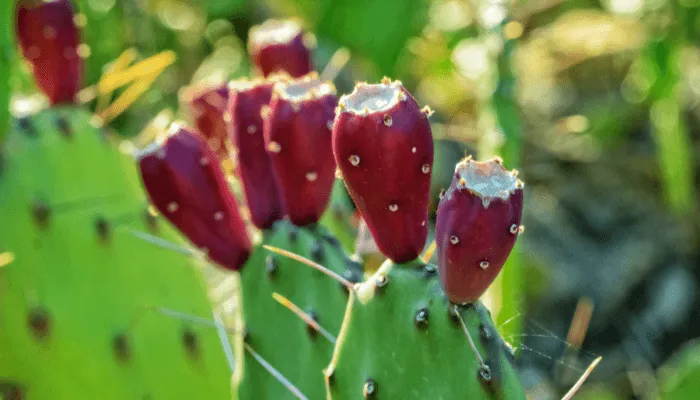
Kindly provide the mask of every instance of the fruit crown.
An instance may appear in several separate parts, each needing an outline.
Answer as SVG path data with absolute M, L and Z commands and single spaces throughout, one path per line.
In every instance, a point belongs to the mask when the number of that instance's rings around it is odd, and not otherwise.
M 482 199 L 483 207 L 488 207 L 492 200 L 497 199 L 507 200 L 512 193 L 523 188 L 524 184 L 518 177 L 518 170 L 507 171 L 502 164 L 502 159 L 496 157 L 488 161 L 481 162 L 473 160 L 470 155 L 458 163 L 455 168 L 455 178 L 459 179 L 455 187 L 449 190 L 444 194 L 450 198 L 454 190 L 460 190 L 465 189 Z
M 274 85 L 273 98 L 280 97 L 288 101 L 295 103 L 300 103 L 315 100 L 325 96 L 336 94 L 336 87 L 330 82 L 322 81 L 315 71 L 299 78 L 290 80 L 281 80 Z
M 400 80 L 396 80 L 392 82 L 389 78 L 384 78 L 381 83 L 375 84 L 368 84 L 364 82 L 358 82 L 355 87 L 352 93 L 344 95 L 339 99 L 338 112 L 347 112 L 359 115 L 368 115 L 372 113 L 384 112 L 392 108 L 401 101 L 405 101 L 407 97 Z
M 284 20 L 270 19 L 259 25 L 252 27 L 249 32 L 249 42 L 251 47 L 260 47 L 275 44 L 284 44 L 291 41 L 302 32 L 301 26 L 295 20 Z

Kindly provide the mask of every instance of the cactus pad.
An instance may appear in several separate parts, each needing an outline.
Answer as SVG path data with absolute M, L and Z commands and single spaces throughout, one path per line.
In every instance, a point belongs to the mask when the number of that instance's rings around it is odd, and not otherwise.
M 487 367 L 483 369 L 470 345 L 459 320 L 451 310 L 455 310 L 441 290 L 435 267 L 416 261 L 398 266 L 388 261 L 374 275 L 357 289 L 357 299 L 346 314 L 343 331 L 338 340 L 333 359 L 327 370 L 328 399 L 475 399 L 526 399 L 513 363 L 512 352 L 498 334 L 486 308 L 478 302 L 458 309 L 464 323 L 474 339 L 477 348 Z
M 168 226 L 150 215 L 138 181 L 133 161 L 122 156 L 109 142 L 103 131 L 90 125 L 91 114 L 75 108 L 59 108 L 13 121 L 13 127 L 4 145 L 0 183 L 0 253 L 12 254 L 14 260 L 0 269 L 0 384 L 3 394 L 30 399 L 153 399 L 198 398 L 205 392 L 208 399 L 230 399 L 229 372 L 215 331 L 168 318 L 151 311 L 152 307 L 166 307 L 205 317 L 212 314 L 201 277 L 191 261 L 181 254 L 149 244 L 131 234 L 129 230 L 144 231 L 176 243 L 179 239 Z
M 348 290 L 339 283 L 320 272 L 298 262 L 259 247 L 241 271 L 242 293 L 247 343 L 304 394 L 310 399 L 321 399 L 325 397 L 323 371 L 331 357 L 333 346 L 332 341 L 313 330 L 299 317 L 273 299 L 272 294 L 277 293 L 287 298 L 304 312 L 316 319 L 319 325 L 333 336 L 339 332 L 348 297 Z M 264 233 L 264 243 L 289 251 L 320 263 L 349 280 L 358 280 L 361 275 L 356 264 L 343 253 L 338 242 L 324 232 L 320 226 L 298 228 L 285 221 L 278 221 L 272 229 Z M 290 392 L 267 372 L 250 354 L 246 353 L 244 361 L 243 378 L 239 388 L 240 399 L 283 399 L 292 398 Z

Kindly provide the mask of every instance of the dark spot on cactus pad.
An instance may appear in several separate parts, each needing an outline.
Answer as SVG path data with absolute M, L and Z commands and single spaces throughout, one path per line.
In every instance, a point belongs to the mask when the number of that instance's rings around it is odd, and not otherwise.
M 290 243 L 296 243 L 298 237 L 299 231 L 297 227 L 293 226 L 291 226 L 288 232 L 288 239 Z
M 18 125 L 20 130 L 26 135 L 30 137 L 36 137 L 37 133 L 31 120 L 29 117 L 22 117 L 18 119 Z
M 342 207 L 334 203 L 331 207 L 331 211 L 334 218 L 334 219 L 339 220 L 343 220 L 345 217 L 345 213 Z
M 67 120 L 64 116 L 57 116 L 55 122 L 57 127 L 59 131 L 64 137 L 68 139 L 72 138 L 73 134 L 72 128 L 71 127 Z
M 318 323 L 319 321 L 319 316 L 314 310 L 310 309 L 308 310 L 307 311 L 307 315 L 313 320 Z M 307 331 L 312 338 L 316 337 L 318 332 L 313 328 L 309 325 L 307 325 Z
M 333 368 L 329 368 L 330 371 L 326 372 L 328 373 L 326 376 L 326 381 L 328 382 L 328 386 L 330 387 L 334 386 L 336 381 L 335 376 L 335 369 Z
M 146 209 L 144 213 L 144 218 L 146 227 L 152 232 L 156 232 L 158 227 L 158 221 L 156 216 L 147 208 Z
M 353 283 L 358 283 L 362 281 L 362 264 L 352 259 L 348 258 L 345 261 L 346 268 L 343 272 L 343 277 L 349 281 Z
M 109 223 L 105 218 L 100 216 L 95 221 L 95 228 L 98 236 L 101 242 L 105 243 L 109 240 L 110 234 L 110 227 Z
M 480 335 L 483 341 L 487 342 L 491 340 L 493 336 L 493 335 L 490 329 L 486 325 L 482 324 L 480 324 Z
M 325 234 L 321 236 L 328 244 L 336 248 L 340 248 L 341 246 L 340 241 L 334 236 L 329 234 Z
M 125 334 L 121 333 L 114 337 L 113 342 L 113 350 L 116 356 L 119 361 L 124 362 L 128 361 L 131 357 L 131 346 L 128 338 Z
M 0 398 L 7 400 L 22 400 L 22 393 L 23 385 L 15 381 L 0 377 Z
M 244 331 L 243 338 L 243 339 L 245 343 L 251 343 L 251 334 L 250 329 L 246 327 Z
M 363 397 L 366 399 L 375 399 L 377 395 L 378 390 L 378 386 L 377 383 L 372 379 L 370 378 L 365 381 L 363 388 Z
M 47 227 L 48 223 L 51 213 L 51 209 L 47 203 L 41 200 L 35 200 L 31 207 L 32 207 L 32 213 L 35 221 L 38 226 L 43 229 Z
M 311 255 L 313 260 L 317 262 L 321 262 L 324 260 L 324 256 L 325 256 L 323 247 L 320 241 L 314 241 L 311 247 Z
M 437 271 L 437 269 L 435 265 L 430 264 L 426 264 L 423 268 L 424 273 L 424 277 L 427 279 L 434 277 Z
M 381 275 L 377 277 L 375 282 L 376 286 L 376 293 L 379 294 L 383 293 L 385 289 L 389 282 L 389 278 L 385 275 Z
M 31 330 L 36 339 L 43 339 L 47 337 L 50 333 L 51 323 L 50 317 L 47 311 L 41 308 L 34 308 L 30 313 L 28 317 L 28 323 Z
M 19 387 L 14 386 L 0 392 L 0 394 L 2 399 L 11 400 L 21 400 L 23 399 L 22 392 Z
M 414 323 L 417 328 L 421 330 L 425 330 L 428 328 L 429 322 L 429 310 L 426 308 L 421 308 L 415 315 L 414 319 Z
M 276 278 L 278 270 L 278 263 L 276 259 L 273 255 L 268 255 L 266 258 L 265 262 L 265 266 L 267 274 L 269 279 L 273 279 Z
M 479 379 L 483 382 L 482 383 L 488 384 L 490 383 L 492 378 L 491 369 L 487 364 L 484 364 L 479 370 L 478 375 Z
M 183 345 L 187 351 L 188 355 L 196 358 L 199 354 L 199 342 L 195 332 L 193 332 L 190 328 L 186 328 L 183 330 L 182 337 Z
M 454 327 L 461 327 L 460 318 L 458 312 L 459 314 L 459 309 L 450 305 L 448 308 L 448 316 L 450 321 Z

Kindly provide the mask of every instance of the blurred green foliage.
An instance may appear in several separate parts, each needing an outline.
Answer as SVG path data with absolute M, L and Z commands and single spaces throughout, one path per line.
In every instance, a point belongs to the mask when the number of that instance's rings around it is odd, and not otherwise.
M 700 345 L 696 339 L 686 344 L 660 371 L 660 383 L 661 394 L 663 399 L 684 400 L 696 399 L 700 390 Z

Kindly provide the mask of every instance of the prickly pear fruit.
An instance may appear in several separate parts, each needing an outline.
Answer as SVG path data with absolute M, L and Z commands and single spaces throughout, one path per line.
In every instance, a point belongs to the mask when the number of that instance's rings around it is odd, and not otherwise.
M 301 27 L 295 22 L 291 20 L 277 20 L 271 19 L 259 25 L 252 27 L 249 33 L 248 49 L 254 65 L 266 76 L 276 72 L 285 72 L 294 77 L 300 77 L 309 73 L 313 70 L 310 51 L 305 44 Z
M 207 145 L 203 139 L 185 128 L 173 123 L 170 136 L 161 144 L 157 143 L 146 149 L 138 156 L 142 181 L 154 206 L 187 237 L 207 254 L 209 258 L 227 269 L 236 270 L 240 269 L 247 259 L 251 251 L 251 243 L 235 199 L 230 191 L 223 173 L 214 153 Z
M 334 112 L 337 102 L 335 88 L 332 83 L 320 81 L 317 74 L 313 73 L 295 80 L 275 83 L 268 113 L 264 122 L 264 137 L 286 213 L 294 224 L 302 226 L 317 222 L 323 213 L 329 200 L 335 176 L 335 164 L 332 152 L 331 131 Z
M 25 58 L 30 62 L 37 85 L 48 97 L 52 104 L 67 103 L 73 103 L 81 85 L 83 62 L 78 53 L 79 39 L 78 29 L 74 22 L 74 16 L 72 6 L 68 0 L 57 0 L 49 2 L 22 2 L 17 8 L 17 35 Z
M 521 221 L 523 197 L 523 184 L 517 177 L 517 171 L 507 171 L 503 166 L 500 159 L 483 162 L 474 161 L 469 157 L 457 164 L 453 180 L 449 188 L 442 197 L 438 207 L 435 238 L 437 246 L 439 273 L 444 291 L 452 303 L 461 304 L 474 302 L 483 294 L 501 270 L 521 230 Z
M 229 157 L 228 148 L 226 144 L 229 139 L 226 122 L 224 119 L 224 114 L 226 110 L 228 101 L 228 88 L 226 84 L 222 84 L 196 92 L 189 94 L 188 105 L 199 134 L 205 137 L 209 145 L 219 156 L 222 160 Z
M 284 214 L 274 178 L 271 162 L 266 150 L 263 133 L 263 122 L 261 110 L 269 104 L 272 94 L 272 90 L 275 80 L 258 80 L 256 81 L 233 81 L 229 86 L 230 90 L 228 110 L 230 116 L 229 129 L 237 155 L 237 173 L 242 181 L 245 197 L 251 213 L 251 218 L 254 225 L 261 229 L 270 228 L 274 222 L 282 218 Z
M 349 192 L 360 210 L 379 249 L 394 262 L 401 263 L 415 259 L 423 249 L 427 236 L 427 212 L 431 173 L 433 162 L 433 145 L 430 125 L 428 121 L 429 109 L 421 110 L 418 104 L 398 80 L 393 82 L 386 78 L 379 84 L 358 83 L 352 93 L 341 98 L 333 130 L 333 149 L 336 161 Z

